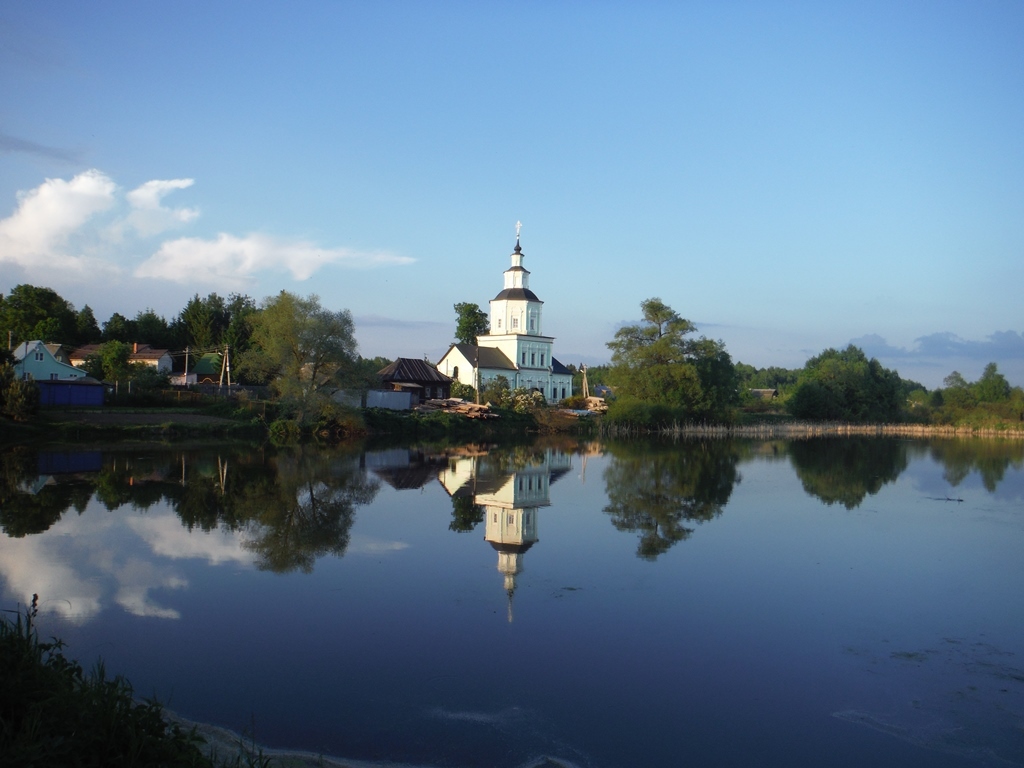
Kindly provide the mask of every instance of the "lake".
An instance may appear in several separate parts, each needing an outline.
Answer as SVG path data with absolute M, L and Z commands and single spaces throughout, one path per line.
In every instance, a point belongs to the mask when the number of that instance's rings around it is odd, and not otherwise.
M 506 448 L 249 449 L 10 451 L 0 455 L 0 608 L 15 609 L 39 594 L 41 636 L 57 635 L 87 668 L 97 658 L 184 717 L 252 734 L 261 744 L 377 763 L 459 768 L 541 766 L 1024 766 L 1024 442 L 846 438 L 771 441 L 591 442 L 556 440 Z

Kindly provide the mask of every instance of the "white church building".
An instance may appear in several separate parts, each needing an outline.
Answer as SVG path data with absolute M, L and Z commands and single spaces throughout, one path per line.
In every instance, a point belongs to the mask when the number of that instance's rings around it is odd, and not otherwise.
M 543 335 L 542 318 L 543 303 L 529 287 L 529 272 L 522 266 L 523 256 L 517 231 L 516 245 L 511 256 L 511 267 L 504 272 L 504 289 L 491 301 L 489 314 L 490 332 L 477 338 L 477 344 L 454 343 L 436 365 L 440 372 L 480 391 L 499 376 L 504 376 L 512 389 L 522 388 L 539 391 L 550 402 L 556 402 L 572 395 L 572 373 L 553 356 L 553 337 Z

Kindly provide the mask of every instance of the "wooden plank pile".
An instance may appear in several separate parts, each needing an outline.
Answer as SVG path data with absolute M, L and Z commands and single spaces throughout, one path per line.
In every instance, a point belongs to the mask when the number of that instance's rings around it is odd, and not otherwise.
M 488 405 L 480 405 L 466 401 L 460 398 L 449 398 L 447 399 L 431 399 L 415 407 L 415 411 L 424 412 L 445 411 L 459 414 L 471 419 L 499 419 L 499 414 L 492 412 Z

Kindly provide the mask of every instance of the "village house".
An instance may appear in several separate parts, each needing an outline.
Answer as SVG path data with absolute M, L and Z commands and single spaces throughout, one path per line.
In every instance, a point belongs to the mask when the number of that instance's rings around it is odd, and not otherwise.
M 499 376 L 505 377 L 512 389 L 521 388 L 538 391 L 550 402 L 566 398 L 572 394 L 572 373 L 553 356 L 553 338 L 542 334 L 542 302 L 529 287 L 529 273 L 522 265 L 523 255 L 518 236 L 509 267 L 504 273 L 504 288 L 489 304 L 490 333 L 477 337 L 477 344 L 453 344 L 437 364 L 437 370 L 479 391 L 485 388 Z
M 136 343 L 131 344 L 132 350 L 128 358 L 129 363 L 142 363 L 155 368 L 157 372 L 170 374 L 173 367 L 173 359 L 169 350 L 154 348 L 149 345 Z M 73 350 L 69 355 L 70 364 L 77 366 L 85 365 L 88 356 L 100 354 L 103 344 L 88 344 Z
M 446 399 L 450 397 L 452 378 L 442 373 L 428 362 L 422 360 L 409 358 L 397 358 L 396 360 L 378 372 L 382 382 L 393 390 L 412 393 L 412 403 L 421 403 L 431 399 Z
M 60 351 L 60 345 L 48 345 L 39 340 L 22 342 L 12 352 L 15 359 L 15 372 L 19 379 L 41 381 L 63 381 L 74 380 L 87 377 L 85 371 L 75 367 L 67 362 L 63 362 L 56 357 L 49 347 L 54 346 Z
M 103 406 L 104 389 L 101 383 L 90 377 L 84 371 L 58 359 L 54 354 L 54 347 L 58 353 L 64 353 L 60 345 L 45 344 L 41 341 L 36 340 L 21 343 L 12 352 L 15 359 L 15 375 L 22 380 L 35 381 L 40 393 L 40 404 L 44 406 L 58 405 Z

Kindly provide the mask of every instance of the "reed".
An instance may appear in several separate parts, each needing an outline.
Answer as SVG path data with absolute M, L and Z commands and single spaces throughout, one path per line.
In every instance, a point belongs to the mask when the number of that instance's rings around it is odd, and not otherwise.
M 1003 429 L 942 425 L 900 424 L 856 424 L 840 422 L 769 422 L 732 425 L 696 422 L 675 422 L 670 424 L 651 427 L 618 424 L 602 425 L 601 432 L 604 437 L 623 438 L 646 436 L 707 438 L 743 438 L 768 440 L 784 438 L 797 439 L 817 437 L 835 437 L 858 436 L 882 437 L 925 438 L 934 437 L 1024 439 L 1024 429 Z

